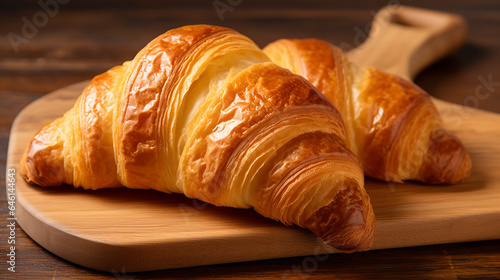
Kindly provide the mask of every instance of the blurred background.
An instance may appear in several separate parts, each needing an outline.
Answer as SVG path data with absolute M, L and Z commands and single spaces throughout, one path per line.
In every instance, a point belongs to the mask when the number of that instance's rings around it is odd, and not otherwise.
M 477 76 L 498 72 L 498 64 L 488 63 L 492 61 L 500 62 L 500 1 L 483 0 L 469 1 L 405 0 L 349 1 L 328 1 L 310 0 L 306 1 L 218 0 L 196 1 L 192 0 L 174 1 L 133 0 L 109 1 L 87 0 L 55 0 L 19 1 L 7 0 L 0 5 L 0 92 L 3 96 L 6 92 L 43 94 L 73 83 L 89 79 L 113 66 L 130 59 L 153 38 L 170 29 L 183 25 L 204 23 L 230 27 L 250 37 L 261 47 L 279 38 L 299 38 L 316 37 L 349 48 L 354 48 L 366 38 L 374 13 L 387 4 L 407 5 L 461 14 L 469 24 L 470 31 L 465 45 L 455 53 L 422 72 L 415 82 L 432 94 L 443 95 L 448 100 L 460 104 L 470 92 L 464 92 L 478 83 Z M 493 102 L 482 102 L 478 108 L 500 112 Z M 500 102 L 500 94 L 491 97 Z M 26 22 L 30 23 L 35 27 L 30 30 Z

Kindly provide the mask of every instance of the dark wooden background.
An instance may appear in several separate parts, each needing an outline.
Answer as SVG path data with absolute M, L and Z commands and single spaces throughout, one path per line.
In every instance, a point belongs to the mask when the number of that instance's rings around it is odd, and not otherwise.
M 34 100 L 47 93 L 73 83 L 89 79 L 113 66 L 130 59 L 150 40 L 169 29 L 188 24 L 205 23 L 231 27 L 250 37 L 261 47 L 278 38 L 299 38 L 314 37 L 350 47 L 356 47 L 364 38 L 375 11 L 388 4 L 409 5 L 461 14 L 469 24 L 469 35 L 464 46 L 452 55 L 443 59 L 422 72 L 415 82 L 436 97 L 453 102 L 500 113 L 500 2 L 496 0 L 454 1 L 421 0 L 349 1 L 253 1 L 249 0 L 167 1 L 117 1 L 39 0 L 43 3 L 57 3 L 57 11 L 43 19 L 43 9 L 37 1 L 3 1 L 0 5 L 0 216 L 0 279 L 128 279 L 201 278 L 209 279 L 246 278 L 325 279 L 500 279 L 500 240 L 375 251 L 352 254 L 334 254 L 314 267 L 303 267 L 304 258 L 291 258 L 140 273 L 130 273 L 126 271 L 97 272 L 69 263 L 38 246 L 17 226 L 16 233 L 16 273 L 7 271 L 6 255 L 8 251 L 7 206 L 5 194 L 5 161 L 10 127 L 17 113 Z M 480 83 L 481 77 L 493 81 L 488 98 L 474 103 L 470 101 Z M 220 16 L 214 7 L 214 3 L 234 4 Z M 17 47 L 17 53 L 11 41 L 12 33 L 25 38 Z M 23 30 L 26 21 L 32 22 L 38 20 L 36 30 Z

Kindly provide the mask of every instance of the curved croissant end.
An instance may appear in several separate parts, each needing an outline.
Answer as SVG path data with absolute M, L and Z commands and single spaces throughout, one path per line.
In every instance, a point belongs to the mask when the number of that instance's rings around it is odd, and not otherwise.
M 60 128 L 61 124 L 64 120 L 62 117 L 43 127 L 33 138 L 24 153 L 20 165 L 20 172 L 27 181 L 43 186 L 54 186 L 64 184 L 66 181 L 64 167 L 64 160 L 62 152 L 64 143 L 62 139 Z
M 281 39 L 268 45 L 264 51 L 275 63 L 305 77 L 338 108 L 345 122 L 348 135 L 348 147 L 360 158 L 366 175 L 383 180 L 399 182 L 406 180 L 416 180 L 431 184 L 451 184 L 460 182 L 469 176 L 471 167 L 470 158 L 460 140 L 444 129 L 438 112 L 428 94 L 414 84 L 397 77 L 372 68 L 361 68 L 347 61 L 346 57 L 340 49 L 326 42 L 314 39 L 296 40 Z
M 253 208 L 263 216 L 310 229 L 327 243 L 343 251 L 350 252 L 369 249 L 373 241 L 375 219 L 369 198 L 364 188 L 364 175 L 359 161 L 347 148 L 345 127 L 339 113 L 333 105 L 306 80 L 270 62 L 267 56 L 248 38 L 230 29 L 204 25 L 196 25 L 171 30 L 155 39 L 139 52 L 133 60 L 94 78 L 77 101 L 74 107 L 62 117 L 42 129 L 32 140 L 21 161 L 21 171 L 26 180 L 44 186 L 67 184 L 90 189 L 122 186 L 180 193 L 220 206 Z
M 72 184 L 77 187 L 81 186 L 87 189 L 109 188 L 121 186 L 117 178 L 112 138 L 112 132 L 115 91 L 123 77 L 124 67 L 118 66 L 94 78 L 77 100 L 75 106 L 60 118 L 45 126 L 34 136 L 23 155 L 20 165 L 20 172 L 27 181 L 35 183 L 41 186 L 56 186 L 64 184 Z

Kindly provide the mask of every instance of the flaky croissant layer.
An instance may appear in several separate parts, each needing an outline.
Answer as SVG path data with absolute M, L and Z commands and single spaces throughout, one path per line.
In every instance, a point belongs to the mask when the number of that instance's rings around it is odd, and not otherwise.
M 469 176 L 471 168 L 471 160 L 460 140 L 444 129 L 440 116 L 429 95 L 413 83 L 372 68 L 361 68 L 348 61 L 340 49 L 326 42 L 315 39 L 282 39 L 268 45 L 263 49 L 273 62 L 306 78 L 338 108 L 345 122 L 348 135 L 348 148 L 356 154 L 362 163 L 366 175 L 386 181 L 402 182 L 404 180 L 416 180 L 430 184 L 451 184 L 460 182 Z
M 135 58 L 94 78 L 78 99 L 74 107 L 62 117 L 45 126 L 34 136 L 21 161 L 20 170 L 27 181 L 46 186 L 69 184 L 87 189 L 96 189 L 124 186 L 137 189 L 153 189 L 167 193 L 176 192 L 220 206 L 254 209 L 264 216 L 289 225 L 294 224 L 309 229 L 329 244 L 345 252 L 368 250 L 373 242 L 375 219 L 369 198 L 364 188 L 364 175 L 359 161 L 347 148 L 345 126 L 337 109 L 306 80 L 270 62 L 266 55 L 248 38 L 230 29 L 204 25 L 194 25 L 171 30 L 155 39 L 139 52 Z

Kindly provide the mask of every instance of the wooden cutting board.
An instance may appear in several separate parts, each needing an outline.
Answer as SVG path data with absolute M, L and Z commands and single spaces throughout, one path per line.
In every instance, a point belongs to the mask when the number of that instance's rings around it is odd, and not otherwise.
M 320 259 L 319 254 L 337 252 L 325 246 L 309 231 L 296 227 L 289 227 L 262 217 L 251 210 L 219 208 L 179 195 L 169 195 L 153 191 L 118 189 L 86 191 L 68 186 L 63 187 L 43 188 L 25 183 L 20 175 L 16 174 L 16 215 L 19 224 L 30 237 L 46 249 L 65 259 L 90 268 L 106 271 L 141 271 L 306 255 Z M 365 183 L 377 217 L 374 249 L 380 249 L 500 238 L 500 127 L 500 115 L 466 108 L 436 100 L 447 127 L 461 139 L 471 155 L 473 165 L 472 174 L 466 182 L 451 186 L 432 186 L 415 183 L 394 184 L 368 179 Z M 456 16 L 399 6 L 385 8 L 375 17 L 374 30 L 367 42 L 349 55 L 357 64 L 373 66 L 410 78 L 427 65 L 460 45 L 465 35 L 465 24 Z M 18 172 L 18 162 L 31 137 L 45 124 L 60 116 L 73 105 L 88 81 L 54 91 L 32 103 L 19 114 L 12 127 L 9 144 L 7 168 L 14 168 Z

